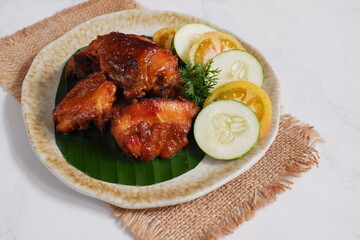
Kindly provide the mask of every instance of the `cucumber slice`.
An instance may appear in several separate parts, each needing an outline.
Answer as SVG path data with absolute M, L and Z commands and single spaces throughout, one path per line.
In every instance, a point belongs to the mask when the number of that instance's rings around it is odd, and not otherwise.
M 213 58 L 213 63 L 211 67 L 213 69 L 220 69 L 221 71 L 218 77 L 218 82 L 213 89 L 231 81 L 248 81 L 262 87 L 264 78 L 263 70 L 262 66 L 258 60 L 254 56 L 247 52 L 242 50 L 230 50 L 221 53 L 217 55 Z
M 244 155 L 252 149 L 258 140 L 260 131 L 260 127 L 258 119 L 255 113 L 246 105 L 240 102 L 232 100 L 220 100 L 210 104 L 199 113 L 194 124 L 194 133 L 195 139 L 199 147 L 208 155 L 216 159 L 225 160 L 229 160 L 239 158 Z
M 217 30 L 207 25 L 202 24 L 198 23 L 189 23 L 191 24 L 186 24 L 181 27 L 180 28 L 176 33 L 173 40 L 173 48 L 175 52 L 185 64 L 187 62 L 190 60 L 189 57 L 189 51 L 192 45 L 203 33 L 208 32 L 216 32 Z

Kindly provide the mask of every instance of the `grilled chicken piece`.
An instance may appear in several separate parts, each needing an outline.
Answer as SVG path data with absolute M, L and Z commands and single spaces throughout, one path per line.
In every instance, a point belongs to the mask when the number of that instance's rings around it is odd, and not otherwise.
M 143 161 L 150 161 L 157 156 L 159 156 L 164 159 L 170 157 L 183 148 L 188 142 L 187 135 L 191 127 L 192 120 L 196 115 L 200 109 L 196 104 L 188 100 L 151 99 L 145 100 L 128 106 L 119 110 L 111 124 L 111 133 L 115 138 L 119 146 L 127 155 L 139 158 Z
M 87 78 L 79 82 L 75 86 L 56 107 L 53 113 L 53 120 L 57 122 L 56 127 L 57 130 L 63 132 L 67 132 L 78 129 L 79 130 L 86 130 L 92 120 L 101 132 L 106 122 L 111 116 L 113 103 L 115 100 L 116 86 L 113 82 L 107 81 L 104 72 L 100 72 L 91 75 Z
M 178 66 L 178 60 L 170 51 L 162 49 L 154 42 L 142 37 L 135 35 L 131 35 L 115 32 L 100 36 L 91 42 L 89 46 L 73 56 L 70 60 L 66 70 L 66 76 L 69 78 L 82 78 L 91 73 L 101 70 L 105 72 L 108 78 L 115 82 L 118 86 L 124 90 L 124 96 L 126 100 L 139 99 L 145 96 L 167 98 L 175 97 L 179 94 L 178 87 L 181 82 Z

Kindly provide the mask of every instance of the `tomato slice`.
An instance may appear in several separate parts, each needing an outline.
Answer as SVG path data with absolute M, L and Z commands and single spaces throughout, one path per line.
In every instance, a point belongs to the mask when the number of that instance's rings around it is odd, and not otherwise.
M 218 54 L 224 51 L 229 50 L 235 49 L 246 50 L 237 39 L 229 34 L 224 33 L 220 32 L 206 32 L 199 37 L 194 43 L 190 49 L 189 54 L 189 58 L 192 64 L 199 62 L 205 65 L 214 57 Z
M 179 28 L 180 27 L 174 26 L 170 27 L 163 28 L 159 30 L 153 35 L 153 39 L 161 48 L 171 50 L 172 45 L 172 41 L 176 32 Z
M 204 107 L 210 104 L 211 102 L 219 100 L 236 100 L 241 102 L 249 106 L 255 113 L 259 120 L 260 124 L 260 139 L 265 137 L 271 126 L 272 112 L 272 106 L 270 98 L 266 92 L 260 87 L 250 82 L 246 81 L 234 81 L 225 84 L 215 89 L 207 99 L 204 103 Z

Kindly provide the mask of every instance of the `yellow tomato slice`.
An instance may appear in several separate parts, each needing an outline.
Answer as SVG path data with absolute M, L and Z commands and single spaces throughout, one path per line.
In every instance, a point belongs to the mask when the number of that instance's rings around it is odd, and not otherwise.
M 163 28 L 159 30 L 153 35 L 153 39 L 161 48 L 170 50 L 172 45 L 172 41 L 176 32 L 179 28 L 180 27 L 172 26 L 174 27 L 169 27 Z
M 199 62 L 205 65 L 214 57 L 218 54 L 224 51 L 229 50 L 235 49 L 246 50 L 237 39 L 229 34 L 224 33 L 220 32 L 206 32 L 199 37 L 194 43 L 190 49 L 189 54 L 189 58 L 192 64 Z
M 207 99 L 204 103 L 204 107 L 210 104 L 211 102 L 219 100 L 236 100 L 241 102 L 247 105 L 254 111 L 258 118 L 260 123 L 260 139 L 264 137 L 267 133 L 271 127 L 272 111 L 272 107 L 270 98 L 266 92 L 260 87 L 250 82 L 246 81 L 234 81 L 225 84 L 215 89 Z

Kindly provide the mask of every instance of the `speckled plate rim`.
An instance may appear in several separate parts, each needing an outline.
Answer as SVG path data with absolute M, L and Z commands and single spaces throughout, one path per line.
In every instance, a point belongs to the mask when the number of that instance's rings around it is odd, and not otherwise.
M 104 34 L 114 31 L 139 34 L 151 35 L 157 30 L 163 27 L 181 25 L 185 23 L 196 22 L 204 23 L 224 32 L 229 32 L 206 21 L 189 15 L 166 11 L 142 10 L 126 10 L 96 17 L 76 27 L 41 50 L 35 58 L 23 82 L 21 101 L 23 116 L 31 144 L 38 158 L 54 175 L 71 188 L 81 193 L 124 208 L 135 209 L 160 207 L 178 204 L 198 198 L 228 182 L 243 173 L 260 160 L 275 138 L 278 130 L 280 113 L 280 84 L 274 72 L 261 53 L 249 44 L 237 37 L 249 52 L 258 58 L 264 68 L 264 88 L 271 98 L 273 110 L 272 125 L 269 134 L 263 139 L 245 156 L 238 160 L 230 161 L 218 161 L 206 156 L 196 168 L 178 177 L 168 181 L 148 186 L 129 186 L 104 182 L 90 177 L 72 166 L 65 160 L 56 144 L 51 113 L 54 107 L 55 97 L 62 69 L 66 61 L 74 51 L 86 45 L 99 34 Z

